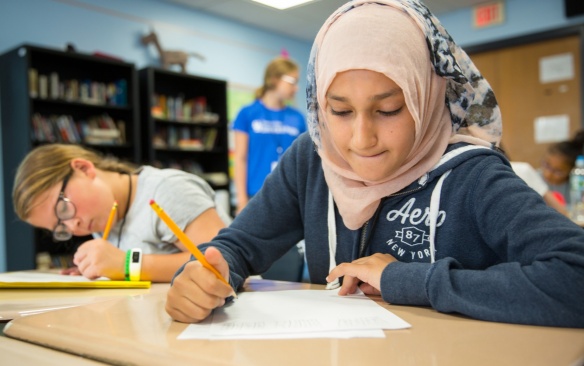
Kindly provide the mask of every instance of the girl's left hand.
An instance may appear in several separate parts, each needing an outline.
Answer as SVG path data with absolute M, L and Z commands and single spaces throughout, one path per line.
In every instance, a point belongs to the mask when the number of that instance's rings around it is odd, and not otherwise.
M 360 281 L 362 281 L 360 288 L 365 294 L 372 295 L 381 295 L 380 287 L 381 275 L 386 266 L 390 263 L 397 261 L 394 256 L 387 254 L 376 253 L 370 256 L 357 259 L 350 263 L 342 263 L 333 269 L 326 278 L 327 282 L 331 282 L 340 277 L 344 276 L 342 287 L 339 291 L 339 295 L 345 295 L 355 293 Z

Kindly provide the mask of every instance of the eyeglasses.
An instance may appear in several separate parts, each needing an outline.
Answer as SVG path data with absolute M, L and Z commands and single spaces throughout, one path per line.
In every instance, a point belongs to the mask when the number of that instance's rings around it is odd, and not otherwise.
M 568 177 L 569 173 L 569 171 L 553 168 L 548 162 L 544 160 L 541 164 L 543 170 L 547 171 L 552 175 L 558 178 L 564 178 Z
M 57 224 L 53 230 L 53 239 L 57 241 L 66 241 L 70 239 L 73 235 L 72 231 L 62 222 L 68 220 L 72 218 L 76 215 L 76 208 L 74 204 L 66 197 L 64 192 L 66 188 L 70 175 L 67 175 L 64 179 L 55 207 L 55 213 L 58 220 Z
M 298 79 L 292 76 L 288 75 L 282 75 L 280 79 L 292 85 L 297 85 L 298 81 Z

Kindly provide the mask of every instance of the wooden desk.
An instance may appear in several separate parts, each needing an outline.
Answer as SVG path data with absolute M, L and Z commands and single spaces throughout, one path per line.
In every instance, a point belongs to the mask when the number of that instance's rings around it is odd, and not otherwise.
M 53 310 L 67 308 L 101 302 L 124 297 L 151 294 L 166 294 L 170 284 L 158 284 L 152 284 L 150 289 L 4 289 L 0 290 L 0 324 L 3 329 L 7 321 L 21 317 Z M 95 361 L 75 355 L 57 351 L 40 346 L 6 337 L 0 335 L 0 352 L 2 364 L 11 365 L 25 365 L 86 366 L 105 365 L 101 362 Z
M 0 358 L 3 365 L 24 365 L 79 366 L 95 366 L 104 365 L 103 363 L 84 358 L 79 356 L 56 351 L 29 343 L 16 340 L 5 337 L 0 337 Z
M 133 296 L 15 319 L 3 329 L 7 336 L 115 364 L 166 365 L 220 364 L 249 365 L 365 365 L 378 364 L 411 365 L 580 365 L 584 360 L 584 329 L 572 329 L 515 325 L 478 321 L 459 316 L 446 315 L 427 308 L 394 306 L 379 302 L 385 307 L 411 324 L 413 328 L 386 332 L 386 339 L 319 339 L 210 341 L 206 340 L 176 340 L 187 325 L 172 321 L 164 310 L 166 298 L 163 293 Z M 251 279 L 246 289 L 253 291 L 263 291 L 323 287 L 304 284 Z

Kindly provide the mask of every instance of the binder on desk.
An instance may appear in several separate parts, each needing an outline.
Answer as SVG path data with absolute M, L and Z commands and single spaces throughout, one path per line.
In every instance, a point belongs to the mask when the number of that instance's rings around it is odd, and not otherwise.
M 46 273 L 35 271 L 19 271 L 15 272 L 0 273 L 0 289 L 15 289 L 19 288 L 26 289 L 36 288 L 41 289 L 63 289 L 82 288 L 86 289 L 91 288 L 150 288 L 152 282 L 148 281 L 124 281 L 110 280 L 106 278 L 100 278 L 95 280 L 91 280 L 81 276 L 62 275 L 53 273 Z

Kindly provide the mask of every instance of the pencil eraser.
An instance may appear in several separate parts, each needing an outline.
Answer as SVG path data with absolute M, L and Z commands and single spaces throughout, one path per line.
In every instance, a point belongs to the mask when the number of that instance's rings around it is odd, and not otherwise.
M 150 205 L 154 204 L 155 202 L 152 198 L 150 201 Z

